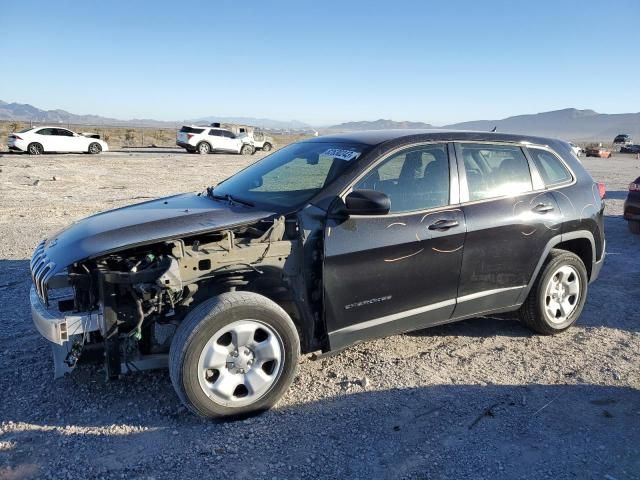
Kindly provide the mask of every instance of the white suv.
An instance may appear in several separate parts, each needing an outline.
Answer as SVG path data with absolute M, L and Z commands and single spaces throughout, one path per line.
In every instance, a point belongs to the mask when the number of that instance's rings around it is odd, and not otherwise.
M 246 155 L 250 155 L 255 152 L 255 148 L 249 137 L 238 137 L 232 132 L 222 128 L 199 126 L 184 126 L 178 131 L 176 142 L 177 145 L 184 148 L 189 152 L 194 153 L 207 154 L 213 152 L 229 152 Z

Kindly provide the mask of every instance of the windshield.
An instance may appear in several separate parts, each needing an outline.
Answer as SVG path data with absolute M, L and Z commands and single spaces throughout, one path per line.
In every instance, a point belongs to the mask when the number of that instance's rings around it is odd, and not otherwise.
M 213 191 L 215 196 L 224 197 L 228 195 L 239 201 L 246 202 L 279 210 L 293 209 L 301 206 L 350 167 L 364 152 L 366 145 L 341 143 L 300 142 L 287 146 L 236 174 L 215 187 Z

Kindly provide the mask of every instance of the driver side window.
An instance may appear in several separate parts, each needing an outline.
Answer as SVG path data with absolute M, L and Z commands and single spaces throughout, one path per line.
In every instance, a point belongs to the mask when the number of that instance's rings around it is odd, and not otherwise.
M 396 153 L 369 172 L 358 184 L 354 186 L 354 190 L 363 189 L 369 189 L 385 193 L 391 200 L 390 213 L 398 213 L 431 209 L 448 205 L 450 192 L 449 159 L 446 144 L 431 144 L 412 148 Z

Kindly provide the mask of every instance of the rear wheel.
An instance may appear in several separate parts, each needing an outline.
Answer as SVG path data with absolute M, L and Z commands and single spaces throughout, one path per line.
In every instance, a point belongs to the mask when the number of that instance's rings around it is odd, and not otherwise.
M 31 143 L 30 145 L 29 143 L 27 150 L 30 155 L 40 155 L 44 153 L 44 150 L 42 145 L 38 143 Z
M 170 353 L 170 375 L 174 388 L 184 404 L 195 413 L 204 417 L 212 417 L 245 415 L 265 410 L 273 406 L 289 386 L 295 374 L 300 346 L 297 331 L 291 319 L 283 309 L 267 298 L 253 292 L 229 292 L 204 302 L 188 314 L 178 329 L 172 343 Z
M 198 153 L 202 155 L 205 155 L 210 153 L 211 149 L 210 145 L 206 142 L 200 142 L 202 143 L 198 144 L 197 149 Z
M 102 148 L 100 144 L 96 142 L 94 142 L 90 144 L 88 150 L 90 154 L 98 154 L 102 152 Z
M 588 286 L 588 278 L 586 269 L 581 259 L 573 253 L 561 250 L 552 250 L 541 270 L 526 300 L 520 309 L 519 314 L 522 322 L 534 332 L 547 335 L 561 332 L 573 325 L 582 312 L 586 298 Z
M 243 155 L 252 155 L 255 151 L 254 147 L 248 144 L 244 144 L 241 148 L 240 153 Z
M 631 233 L 636 234 L 640 234 L 640 221 L 636 221 L 630 220 L 628 222 L 628 226 Z
M 273 146 L 269 143 L 264 143 L 262 150 L 265 152 L 267 152 L 271 151 L 272 147 Z

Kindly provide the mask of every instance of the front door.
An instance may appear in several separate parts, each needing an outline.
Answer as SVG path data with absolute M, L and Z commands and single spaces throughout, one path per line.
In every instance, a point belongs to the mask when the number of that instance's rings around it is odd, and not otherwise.
M 465 235 L 465 221 L 463 213 L 457 205 L 457 173 L 454 162 L 450 161 L 448 144 L 425 144 L 404 149 L 383 159 L 353 186 L 353 190 L 371 189 L 383 192 L 391 198 L 391 211 L 385 216 L 352 216 L 345 220 L 329 220 L 325 234 L 324 281 L 325 318 L 332 350 L 359 340 L 382 336 L 419 328 L 445 321 L 450 318 L 455 306 Z
M 74 136 L 73 132 L 66 129 L 56 128 L 54 131 L 54 137 L 56 137 L 58 145 L 58 151 L 73 152 L 81 151 L 83 149 L 81 147 L 82 143 L 79 139 Z

